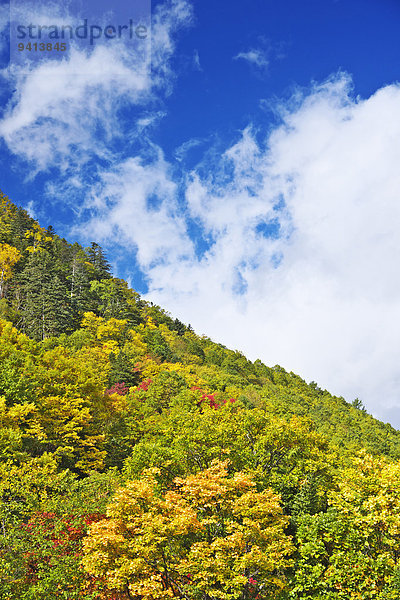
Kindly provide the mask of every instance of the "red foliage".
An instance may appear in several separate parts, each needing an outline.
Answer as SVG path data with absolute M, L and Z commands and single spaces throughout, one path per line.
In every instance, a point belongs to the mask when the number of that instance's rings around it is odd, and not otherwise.
M 136 363 L 134 367 L 133 372 L 138 373 L 142 372 L 141 371 L 141 365 L 138 361 L 138 363 Z
M 57 517 L 55 513 L 47 512 L 40 512 L 33 515 L 27 523 L 21 526 L 26 529 L 30 535 L 40 534 L 52 542 L 53 548 L 63 548 L 65 554 L 71 554 L 75 549 L 71 543 L 79 541 L 86 535 L 87 527 L 92 523 L 104 518 L 105 514 L 95 513 L 84 515 L 69 515 L 61 517 Z
M 125 396 L 129 393 L 129 389 L 125 384 L 124 382 L 120 382 L 115 384 L 109 389 L 105 391 L 105 394 L 108 395 L 115 394 L 115 393 L 121 396 Z
M 216 397 L 216 393 L 208 394 L 201 389 L 200 387 L 196 386 L 192 386 L 190 390 L 201 392 L 202 394 L 198 403 L 199 408 L 205 401 L 211 408 L 218 409 L 227 402 L 225 399 L 219 400 Z M 232 398 L 228 400 L 231 403 L 235 403 L 236 399 Z
M 31 550 L 24 553 L 25 563 L 25 573 L 26 581 L 31 585 L 38 580 L 39 565 L 45 559 L 50 560 L 55 555 L 76 557 L 77 563 L 77 569 L 81 570 L 82 547 L 81 542 L 86 535 L 88 526 L 106 517 L 101 513 L 94 513 L 58 516 L 51 512 L 38 512 L 33 515 L 26 524 L 21 525 L 32 538 Z M 87 591 L 92 599 L 101 600 L 128 600 L 128 596 L 123 592 L 109 590 L 102 579 L 86 575 Z M 43 537 L 47 542 L 43 547 Z
M 255 599 L 253 600 L 259 600 L 260 596 L 260 594 L 258 593 L 256 588 L 258 584 L 256 579 L 252 578 L 254 577 L 249 577 L 248 582 L 249 586 L 251 586 L 249 590 L 251 597 Z
M 144 380 L 138 385 L 136 390 L 134 391 L 140 391 L 140 390 L 144 391 L 148 391 L 148 389 L 151 383 L 152 383 L 152 379 L 148 378 L 149 379 Z

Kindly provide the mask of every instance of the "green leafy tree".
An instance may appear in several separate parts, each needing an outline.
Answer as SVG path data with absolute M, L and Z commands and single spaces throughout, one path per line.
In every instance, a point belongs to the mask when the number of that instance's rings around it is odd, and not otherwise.
M 397 598 L 400 530 L 400 463 L 392 464 L 381 458 L 377 459 L 363 453 L 354 463 L 352 467 L 341 471 L 337 491 L 330 492 L 328 512 L 311 515 L 303 515 L 297 519 L 298 557 L 290 598 L 320 598 L 352 600 L 365 599 Z

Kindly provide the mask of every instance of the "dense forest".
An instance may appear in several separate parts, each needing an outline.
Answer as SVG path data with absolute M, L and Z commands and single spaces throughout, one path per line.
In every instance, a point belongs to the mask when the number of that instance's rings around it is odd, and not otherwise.
M 85 248 L 60 238 L 51 227 L 45 229 L 0 193 L 0 600 L 159 600 L 178 597 L 186 600 L 317 599 L 337 600 L 400 599 L 400 432 L 370 416 L 358 399 L 350 404 L 279 366 L 269 367 L 198 334 L 162 309 L 144 300 L 123 281 L 112 276 L 105 254 L 96 242 Z

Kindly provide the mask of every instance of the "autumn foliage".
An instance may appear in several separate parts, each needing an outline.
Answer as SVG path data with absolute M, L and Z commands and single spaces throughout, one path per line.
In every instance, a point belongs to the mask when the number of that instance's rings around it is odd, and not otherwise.
M 253 479 L 240 471 L 229 477 L 227 469 L 228 463 L 214 462 L 210 468 L 195 475 L 175 479 L 172 489 L 161 492 L 151 472 L 143 479 L 130 482 L 118 491 L 107 511 L 107 518 L 92 525 L 88 537 L 84 540 L 85 557 L 83 563 L 88 572 L 105 580 L 110 588 L 125 591 L 135 598 L 146 600 L 158 600 L 170 598 L 219 598 L 223 600 L 260 597 L 259 592 L 272 598 L 285 586 L 284 570 L 286 557 L 293 552 L 292 540 L 284 532 L 289 519 L 283 516 L 278 497 L 269 489 L 257 493 Z
M 62 239 L 50 227 L 45 229 L 0 193 L 0 600 L 160 600 L 171 598 L 194 600 L 400 600 L 400 432 L 370 416 L 359 400 L 350 404 L 277 365 L 271 368 L 200 335 L 131 289 L 125 281 L 113 277 L 102 248 L 93 241 L 87 249 Z

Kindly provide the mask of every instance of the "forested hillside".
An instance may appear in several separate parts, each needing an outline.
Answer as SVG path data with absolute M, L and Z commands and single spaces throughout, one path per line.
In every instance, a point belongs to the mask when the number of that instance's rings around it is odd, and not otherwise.
M 269 367 L 198 334 L 159 307 L 145 301 L 122 280 L 114 278 L 101 247 L 94 242 L 87 249 L 60 238 L 51 228 L 46 229 L 0 194 L 0 600 L 158 600 L 181 597 L 188 600 L 351 599 L 400 599 L 400 432 L 368 415 L 359 400 L 349 404 L 278 366 Z

